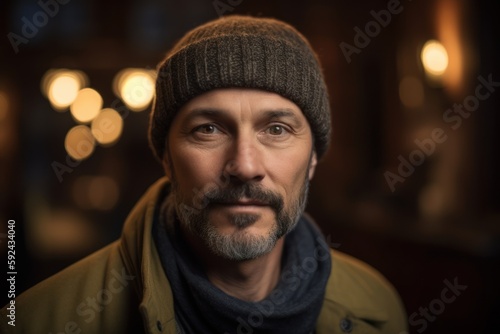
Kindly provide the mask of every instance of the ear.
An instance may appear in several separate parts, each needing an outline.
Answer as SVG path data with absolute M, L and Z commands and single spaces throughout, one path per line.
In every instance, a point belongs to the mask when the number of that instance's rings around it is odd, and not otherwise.
M 315 151 L 313 151 L 312 154 L 310 163 L 309 168 L 308 175 L 309 173 L 309 180 L 313 180 L 312 179 L 314 175 L 315 170 L 317 163 L 317 156 Z

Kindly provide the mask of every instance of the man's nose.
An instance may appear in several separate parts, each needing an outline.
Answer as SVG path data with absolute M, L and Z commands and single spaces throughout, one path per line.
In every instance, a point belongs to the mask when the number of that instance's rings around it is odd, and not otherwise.
M 237 140 L 231 149 L 231 153 L 228 158 L 229 158 L 226 164 L 224 172 L 232 178 L 236 178 L 241 182 L 260 181 L 264 178 L 265 172 L 262 154 L 259 149 L 251 140 Z

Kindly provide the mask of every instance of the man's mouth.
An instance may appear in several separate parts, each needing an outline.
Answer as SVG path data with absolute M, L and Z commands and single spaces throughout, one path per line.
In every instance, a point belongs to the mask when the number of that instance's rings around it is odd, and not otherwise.
M 231 201 L 217 202 L 213 203 L 214 205 L 229 206 L 240 206 L 244 207 L 257 206 L 269 206 L 269 204 L 265 202 L 259 200 L 251 199 L 238 199 L 240 200 Z

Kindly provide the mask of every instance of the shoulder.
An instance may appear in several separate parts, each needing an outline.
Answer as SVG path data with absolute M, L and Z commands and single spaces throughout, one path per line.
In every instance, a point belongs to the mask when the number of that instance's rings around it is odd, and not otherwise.
M 371 266 L 353 257 L 341 252 L 332 250 L 332 268 L 325 294 L 324 311 L 337 314 L 340 318 L 345 319 L 359 326 L 371 327 L 375 333 L 394 333 L 398 334 L 407 330 L 407 320 L 405 311 L 400 298 L 397 292 L 384 276 Z
M 90 332 L 104 325 L 103 321 L 112 315 L 117 316 L 121 312 L 126 313 L 128 304 L 123 301 L 131 296 L 128 290 L 132 290 L 131 280 L 133 276 L 128 275 L 121 259 L 117 248 L 118 242 L 115 242 L 94 253 L 45 280 L 24 292 L 15 299 L 15 327 L 3 323 L 2 332 L 10 330 L 20 331 L 26 333 L 40 333 L 79 332 L 79 328 L 82 332 Z M 9 311 L 5 307 L 0 310 L 2 317 L 6 317 Z
M 370 297 L 370 301 L 373 299 L 385 299 L 398 297 L 397 293 L 393 287 L 383 275 L 371 266 L 362 261 L 344 253 L 337 251 L 331 251 L 332 259 L 332 268 L 331 277 L 329 283 L 329 288 L 331 288 L 335 300 L 348 303 L 353 308 L 366 308 L 367 300 L 358 300 L 352 296 L 362 297 Z M 349 288 L 347 291 L 345 288 Z

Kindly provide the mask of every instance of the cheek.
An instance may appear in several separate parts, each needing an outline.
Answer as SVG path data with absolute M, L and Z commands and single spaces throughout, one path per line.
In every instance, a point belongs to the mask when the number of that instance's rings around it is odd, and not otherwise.
M 216 183 L 221 172 L 221 166 L 217 163 L 218 159 L 213 153 L 209 154 L 206 152 L 180 147 L 176 149 L 171 150 L 171 157 L 173 169 L 173 176 L 178 186 L 180 192 L 187 198 L 192 197 L 200 191 L 207 190 Z
M 272 171 L 270 171 L 271 178 L 283 189 L 285 196 L 285 201 L 290 201 L 293 197 L 297 197 L 301 190 L 305 180 L 308 175 L 309 157 L 309 153 L 301 153 L 296 151 L 294 154 L 279 157 L 275 156 Z M 305 160 L 304 157 L 308 157 Z

